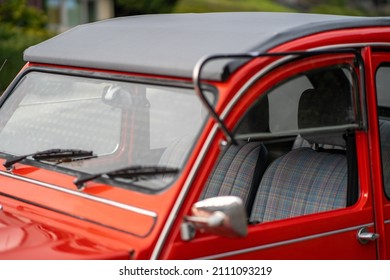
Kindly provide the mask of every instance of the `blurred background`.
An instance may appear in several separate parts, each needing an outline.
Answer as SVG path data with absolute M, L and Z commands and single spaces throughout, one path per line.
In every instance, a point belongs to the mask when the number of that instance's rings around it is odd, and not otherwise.
M 0 0 L 0 93 L 4 90 L 24 64 L 22 56 L 24 49 L 80 24 L 114 17 L 143 14 L 164 13 L 190 13 L 233 11 L 268 11 L 291 12 L 318 13 L 364 16 L 385 16 L 390 15 L 390 0 Z

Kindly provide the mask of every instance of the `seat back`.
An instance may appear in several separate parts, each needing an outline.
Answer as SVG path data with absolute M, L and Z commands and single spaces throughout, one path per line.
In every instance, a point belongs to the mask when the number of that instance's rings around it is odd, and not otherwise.
M 200 198 L 201 199 L 218 196 L 237 196 L 242 199 L 247 211 L 248 217 L 252 208 L 253 202 L 262 176 L 268 163 L 268 151 L 263 143 L 259 142 L 241 142 L 236 145 L 229 145 L 222 154 L 208 179 Z M 234 134 L 244 134 L 248 133 L 269 131 L 269 104 L 267 96 L 264 96 L 258 100 L 243 118 L 237 128 Z
M 266 167 L 268 154 L 266 147 L 261 142 L 246 142 L 235 145 L 230 145 L 221 156 L 217 164 L 208 179 L 205 187 L 200 198 L 201 199 L 218 196 L 237 196 L 242 199 L 248 213 L 252 209 L 253 201 L 263 173 Z
M 275 160 L 266 171 L 261 181 L 255 201 L 250 219 L 251 222 L 263 222 L 297 216 L 344 207 L 346 206 L 347 182 L 347 161 L 344 155 L 316 151 L 310 148 L 300 148 L 294 150 L 283 156 Z
M 266 147 L 261 142 L 245 142 L 228 146 L 222 154 L 208 179 L 201 195 L 200 200 L 217 196 L 237 196 L 241 198 L 247 210 L 248 214 L 252 207 L 255 195 L 260 182 L 260 179 L 265 170 L 267 162 L 268 154 Z M 172 143 L 165 151 L 161 157 L 159 165 L 164 166 L 177 167 L 181 168 L 185 158 L 185 154 L 188 150 L 193 138 L 189 137 L 184 137 Z M 166 180 L 172 180 L 171 175 Z
M 333 149 L 329 151 L 323 149 L 315 150 L 309 147 L 300 147 L 291 151 L 272 162 L 266 171 L 261 181 L 254 203 L 250 218 L 250 222 L 254 223 L 270 221 L 313 213 L 345 207 L 347 202 L 348 174 L 347 158 L 344 151 Z M 301 95 L 298 111 L 298 128 L 304 128 L 337 125 L 348 117 L 341 109 L 339 115 L 333 108 L 332 101 L 341 102 L 339 97 L 329 96 L 326 101 L 321 94 L 310 88 Z M 301 136 L 316 146 L 325 144 L 345 147 L 346 143 L 342 133 L 333 133 L 326 134 L 310 133 Z

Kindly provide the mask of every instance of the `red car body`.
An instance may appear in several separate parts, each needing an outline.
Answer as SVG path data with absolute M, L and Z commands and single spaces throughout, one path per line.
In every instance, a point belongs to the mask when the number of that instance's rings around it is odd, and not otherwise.
M 0 112 L 2 119 L 13 120 L 6 105 L 14 95 L 14 107 L 21 108 L 22 91 L 26 96 L 37 87 L 48 88 L 58 80 L 45 80 L 46 75 L 93 79 L 184 89 L 192 94 L 209 92 L 215 100 L 206 104 L 201 125 L 187 124 L 196 127 L 196 135 L 176 176 L 163 187 L 148 188 L 148 180 L 143 181 L 142 186 L 132 186 L 133 182 L 118 182 L 109 176 L 75 185 L 74 180 L 85 174 L 102 173 L 106 170 L 91 172 L 78 170 L 76 164 L 69 167 L 27 158 L 0 170 L 0 259 L 388 259 L 390 255 L 390 194 L 386 192 L 384 163 L 386 155 L 380 135 L 381 112 L 386 111 L 386 106 L 379 104 L 378 91 L 386 86 L 386 71 L 378 72 L 390 65 L 390 20 L 386 18 L 363 18 L 299 14 L 261 13 L 218 14 L 142 16 L 109 20 L 104 22 L 81 26 L 31 48 L 25 52 L 26 65 L 2 97 Z M 198 215 L 191 210 L 200 197 L 226 145 L 233 145 L 240 134 L 237 128 L 254 103 L 281 85 L 302 73 L 318 73 L 317 69 L 328 69 L 343 64 L 343 72 L 351 71 L 356 91 L 352 106 L 357 112 L 353 120 L 354 148 L 358 188 L 351 205 L 261 222 L 249 222 L 241 236 L 226 234 L 225 228 L 213 227 L 207 215 L 205 223 L 192 218 L 204 218 L 204 213 Z M 112 164 L 121 160 L 124 153 L 139 157 L 142 164 L 144 156 L 136 146 L 136 133 L 142 126 L 131 126 L 135 112 L 121 109 L 121 123 L 126 125 L 119 130 L 120 145 L 112 155 L 86 161 L 92 165 L 100 159 L 107 171 L 115 169 Z M 15 144 L 14 134 L 4 132 L 0 137 L 0 143 L 10 136 L 10 144 L 0 148 L 2 164 L 13 155 L 31 154 L 36 150 L 20 151 L 22 144 Z M 284 146 L 273 147 L 269 139 L 285 139 L 288 133 L 274 133 L 271 127 L 270 137 L 250 131 L 251 138 L 263 140 L 270 154 L 288 153 Z M 288 109 L 287 98 L 286 105 L 270 108 L 270 119 Z M 22 140 L 26 143 L 44 141 L 34 134 Z M 22 120 L 26 124 L 42 117 L 34 114 Z M 48 133 L 38 130 L 48 138 L 56 131 Z M 120 167 L 139 162 L 133 159 Z M 197 232 L 183 237 L 188 230 Z M 279 126 L 279 121 L 273 121 L 273 127 Z M 222 58 L 222 63 L 210 63 Z M 87 125 L 79 130 L 87 132 Z M 115 97 L 120 94 L 107 92 Z

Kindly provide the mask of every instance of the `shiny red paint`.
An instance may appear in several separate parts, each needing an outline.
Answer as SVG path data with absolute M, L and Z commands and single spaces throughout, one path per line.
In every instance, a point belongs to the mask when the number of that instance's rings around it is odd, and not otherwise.
M 373 220 L 373 212 L 371 200 L 371 192 L 368 185 L 361 184 L 362 196 L 359 202 L 350 208 L 279 221 L 264 223 L 259 226 L 250 224 L 248 238 L 230 240 L 224 238 L 206 235 L 200 236 L 190 243 L 182 242 L 177 229 L 176 233 L 176 239 L 172 241 L 174 245 L 169 255 L 163 255 L 164 258 L 219 258 L 224 256 L 224 258 L 273 259 L 332 259 L 336 258 L 345 259 L 376 258 L 376 249 L 374 243 L 364 248 L 356 243 L 357 224 L 370 224 Z M 235 123 L 248 106 L 252 103 L 258 93 L 265 92 L 269 87 L 291 75 L 314 67 L 308 63 L 295 63 L 291 65 L 274 71 L 257 82 L 241 99 L 233 110 L 226 123 Z M 339 56 L 326 56 L 315 59 L 302 60 L 309 61 L 315 66 L 326 65 L 331 62 L 339 62 Z M 339 252 L 337 256 L 333 255 L 335 248 L 345 246 L 351 249 L 347 251 Z M 367 174 L 367 169 L 361 169 L 362 178 Z M 195 188 L 200 188 L 205 182 L 199 182 Z M 189 208 L 196 200 L 187 204 Z M 348 229 L 344 232 L 337 231 Z
M 91 181 L 84 191 L 86 195 L 109 200 L 139 208 L 155 214 L 155 218 L 66 193 L 44 187 L 37 182 L 54 185 L 77 193 L 73 176 L 18 163 L 12 177 L 6 176 L 3 167 L 0 174 L 0 205 L 4 206 L 0 213 L 0 259 L 147 259 L 153 257 L 164 259 L 219 258 L 234 259 L 387 259 L 390 254 L 390 201 L 383 195 L 374 77 L 375 70 L 385 57 L 390 62 L 388 52 L 377 52 L 371 47 L 364 47 L 362 51 L 366 69 L 366 86 L 368 121 L 368 132 L 359 132 L 357 137 L 359 178 L 361 191 L 359 200 L 355 205 L 342 209 L 256 225 L 249 225 L 248 237 L 231 239 L 209 234 L 199 234 L 193 241 L 183 241 L 180 236 L 180 226 L 185 215 L 189 215 L 191 206 L 195 203 L 220 152 L 219 142 L 224 138 L 220 131 L 211 136 L 215 122 L 210 120 L 201 135 L 185 168 L 176 182 L 167 190 L 157 194 L 150 194 L 117 188 Z M 331 31 L 307 36 L 279 46 L 272 51 L 278 52 L 328 47 L 341 44 L 354 45 L 390 42 L 390 28 L 380 27 Z M 225 119 L 228 128 L 233 128 L 253 101 L 277 82 L 296 72 L 312 68 L 308 63 L 298 63 L 287 68 L 271 71 L 252 87 L 234 106 Z M 219 90 L 216 111 L 221 114 L 248 79 L 275 59 L 255 59 L 224 82 L 208 82 Z M 72 70 L 139 77 L 151 79 L 189 82 L 189 79 L 79 68 L 72 68 Z M 357 230 L 362 225 L 366 225 L 380 234 L 380 240 L 364 245 L 359 244 L 356 239 Z M 325 56 L 311 61 L 316 67 L 340 60 L 349 60 L 350 56 Z M 41 67 L 66 70 L 63 66 L 28 63 L 24 70 L 37 66 Z M 171 227 L 166 225 L 174 206 L 180 207 Z M 182 194 L 184 185 L 189 185 L 188 193 Z M 213 137 L 210 145 L 206 146 L 208 137 Z M 203 148 L 205 155 L 203 159 L 199 155 Z M 34 181 L 25 182 L 22 178 Z M 162 247 L 158 251 L 156 244 Z
M 380 148 L 378 130 L 378 124 L 375 117 L 377 114 L 376 99 L 376 95 L 372 94 L 368 99 L 371 112 L 370 117 L 372 128 L 372 144 L 373 180 L 374 180 L 373 184 L 376 195 L 376 212 L 378 212 L 377 219 L 378 230 L 382 233 L 383 238 L 379 242 L 379 251 L 383 259 L 388 259 L 390 255 L 389 236 L 390 228 L 389 226 L 390 214 L 389 210 L 390 204 L 389 198 L 384 194 L 383 189 L 382 172 Z M 390 48 L 377 50 L 371 49 L 366 53 L 370 54 L 369 67 L 371 67 L 371 77 L 372 81 L 375 81 L 375 75 L 378 67 L 389 62 L 390 60 Z M 373 93 L 376 91 L 375 85 L 371 82 L 371 89 Z

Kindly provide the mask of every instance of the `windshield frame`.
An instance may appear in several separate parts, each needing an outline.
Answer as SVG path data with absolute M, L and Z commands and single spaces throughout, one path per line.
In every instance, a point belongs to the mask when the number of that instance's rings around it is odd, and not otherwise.
M 193 90 L 193 95 L 197 98 L 192 82 L 179 79 L 155 77 L 132 76 L 128 73 L 121 73 L 105 72 L 104 70 L 74 69 L 34 65 L 25 68 L 14 79 L 0 98 L 0 109 L 17 88 L 18 86 L 29 73 L 35 72 L 68 76 L 73 76 L 79 78 L 86 78 L 104 80 L 112 82 L 119 82 L 139 84 L 149 86 L 153 86 L 189 90 Z M 140 184 L 132 182 L 124 182 L 110 178 L 98 178 L 94 181 L 112 186 L 133 190 L 146 193 L 157 193 L 169 189 L 182 176 L 182 172 L 185 167 L 190 156 L 197 142 L 193 141 L 184 160 L 184 162 L 176 176 L 167 184 L 160 188 L 155 189 L 147 187 L 147 181 Z M 77 177 L 77 176 L 89 174 L 89 173 L 63 166 L 49 163 L 28 158 L 21 162 L 32 166 Z M 208 84 L 202 88 L 206 91 L 213 97 L 213 105 L 216 105 L 218 101 L 218 91 L 215 86 Z M 202 133 L 209 119 L 208 113 L 203 119 L 194 139 L 199 139 L 200 134 Z M 15 155 L 5 152 L 0 152 L 0 158 L 8 159 Z M 107 168 L 109 172 L 111 169 Z

